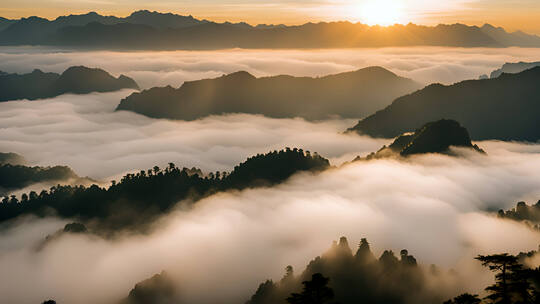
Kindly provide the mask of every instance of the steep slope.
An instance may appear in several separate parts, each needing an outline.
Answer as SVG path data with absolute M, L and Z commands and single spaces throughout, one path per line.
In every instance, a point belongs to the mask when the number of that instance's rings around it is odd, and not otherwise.
M 31 100 L 52 97 L 67 93 L 84 94 L 92 92 L 109 92 L 127 88 L 138 89 L 138 86 L 133 79 L 122 75 L 117 78 L 102 70 L 79 66 L 69 68 L 60 75 L 55 73 L 45 73 L 39 70 L 35 70 L 31 73 L 19 75 L 20 74 L 0 74 L 0 101 L 4 101 L 22 99 L 29 99 Z
M 349 118 L 362 117 L 386 106 L 395 98 L 418 89 L 420 85 L 411 80 L 400 77 L 380 67 L 371 67 L 356 71 L 317 78 L 280 76 L 257 78 L 246 72 L 238 72 L 214 79 L 186 82 L 178 90 L 171 87 L 155 88 L 131 95 L 121 101 L 117 110 L 127 110 L 153 117 L 187 120 L 191 120 L 210 115 L 228 113 L 240 113 L 261 114 L 272 117 L 302 117 L 308 119 L 320 119 L 337 116 Z
M 355 126 L 348 130 L 376 137 L 395 137 L 403 133 L 412 131 L 426 121 L 434 121 L 442 119 L 453 119 L 459 121 L 464 127 L 468 129 L 473 140 L 497 139 L 502 140 L 512 140 L 536 142 L 540 139 L 540 88 L 540 66 L 517 74 L 503 74 L 499 77 L 494 79 L 476 80 L 465 81 L 449 86 L 434 84 L 412 94 L 398 98 L 388 107 L 362 120 Z

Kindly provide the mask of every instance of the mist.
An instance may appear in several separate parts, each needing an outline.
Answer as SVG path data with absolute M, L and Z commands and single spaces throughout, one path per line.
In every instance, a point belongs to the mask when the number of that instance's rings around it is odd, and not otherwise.
M 0 103 L 0 145 L 3 151 L 20 153 L 33 165 L 68 165 L 79 175 L 97 179 L 116 178 L 129 171 L 151 168 L 156 165 L 165 167 L 170 161 L 181 167 L 197 167 L 206 172 L 215 171 L 228 171 L 250 156 L 286 147 L 296 147 L 320 153 L 336 164 L 351 160 L 359 154 L 363 155 L 378 149 L 389 141 L 341 133 L 353 124 L 355 120 L 334 120 L 315 122 L 308 122 L 302 119 L 274 119 L 256 115 L 236 114 L 221 116 L 213 116 L 190 122 L 153 119 L 127 111 L 113 112 L 120 99 L 131 93 L 128 89 L 120 92 L 82 95 L 65 95 L 50 99 L 33 101 L 16 101 Z
M 282 74 L 297 76 L 320 76 L 354 70 L 370 66 L 382 66 L 401 76 L 410 78 L 424 84 L 439 82 L 445 84 L 450 84 L 467 79 L 476 79 L 482 74 L 488 74 L 506 62 L 529 61 L 540 61 L 540 56 L 536 49 L 518 48 L 458 48 L 422 47 L 332 50 L 247 50 L 237 49 L 217 51 L 125 52 L 103 51 L 75 51 L 41 47 L 0 47 L 0 71 L 26 73 L 36 68 L 61 73 L 69 66 L 80 65 L 103 68 L 116 76 L 124 74 L 135 79 L 143 89 L 152 87 L 170 85 L 178 88 L 184 81 L 215 77 L 241 70 L 247 71 L 258 77 Z
M 292 264 L 299 273 L 311 259 L 325 251 L 333 240 L 345 235 L 353 245 L 366 236 L 378 257 L 386 248 L 398 251 L 405 248 L 423 265 L 436 264 L 446 269 L 454 268 L 463 276 L 459 282 L 432 288 L 447 289 L 450 295 L 465 291 L 478 293 L 491 277 L 472 259 L 475 255 L 502 252 L 516 253 L 536 249 L 540 241 L 540 234 L 519 223 L 500 219 L 487 211 L 513 207 L 517 201 L 536 202 L 540 197 L 540 144 L 532 144 L 486 141 L 476 143 L 488 153 L 484 155 L 456 149 L 460 157 L 425 155 L 400 160 L 384 159 L 353 163 L 317 174 L 302 173 L 277 186 L 216 194 L 199 201 L 191 208 L 178 208 L 156 222 L 148 235 L 121 235 L 109 240 L 87 235 L 65 235 L 51 242 L 42 250 L 36 252 L 36 245 L 71 221 L 52 217 L 42 219 L 24 217 L 0 228 L 0 294 L 6 303 L 38 303 L 51 297 L 60 303 L 113 303 L 126 296 L 134 284 L 164 270 L 175 279 L 183 303 L 244 303 L 260 283 L 268 278 L 279 280 L 284 266 Z M 289 146 L 320 153 L 336 166 L 379 149 L 391 141 L 341 132 L 355 124 L 355 120 L 332 120 L 309 122 L 302 119 L 274 119 L 256 115 L 235 114 L 209 117 L 190 122 L 153 119 L 129 112 L 113 112 L 119 101 L 134 91 L 124 90 L 119 92 L 82 95 L 63 95 L 48 100 L 0 102 L 0 146 L 2 152 L 15 152 L 24 156 L 31 165 L 69 165 L 77 174 L 107 182 L 125 173 L 173 162 L 180 167 L 199 167 L 204 171 L 229 170 L 249 156 Z M 11 72 L 28 72 L 35 68 L 59 72 L 72 65 L 98 66 L 118 76 L 122 73 L 134 78 L 144 88 L 168 84 L 178 87 L 183 81 L 215 76 L 244 69 L 258 76 L 281 74 L 314 76 L 347 71 L 371 65 L 380 65 L 418 81 L 449 83 L 478 76 L 499 67 L 506 61 L 539 60 L 537 51 L 525 49 L 390 48 L 386 49 L 289 51 L 237 50 L 202 52 L 76 52 L 39 48 L 0 48 L 0 70 Z
M 483 156 L 460 149 L 461 158 L 439 155 L 425 155 L 402 160 L 379 160 L 355 163 L 318 174 L 303 173 L 278 186 L 217 194 L 200 201 L 191 209 L 178 209 L 158 221 L 149 235 L 120 237 L 112 241 L 81 235 L 68 235 L 51 243 L 38 253 L 34 250 L 36 242 L 60 228 L 66 222 L 51 218 L 23 222 L 3 231 L 0 237 L 1 294 L 7 302 L 34 303 L 53 297 L 60 303 L 109 303 L 125 297 L 134 284 L 162 270 L 168 271 L 178 285 L 183 303 L 242 303 L 252 294 L 259 283 L 268 278 L 279 279 L 285 266 L 291 263 L 297 271 L 302 271 L 308 261 L 326 250 L 332 241 L 344 234 L 353 245 L 363 237 L 368 238 L 376 255 L 387 249 L 399 250 L 405 248 L 424 265 L 434 263 L 445 269 L 453 268 L 462 271 L 463 278 L 445 289 L 479 292 L 491 276 L 472 260 L 475 255 L 502 252 L 516 253 L 536 249 L 540 241 L 540 234 L 519 223 L 500 219 L 482 210 L 512 207 L 518 199 L 534 202 L 540 197 L 540 163 L 539 146 L 496 142 L 479 142 L 488 154 Z M 23 286 L 33 286 L 30 291 Z

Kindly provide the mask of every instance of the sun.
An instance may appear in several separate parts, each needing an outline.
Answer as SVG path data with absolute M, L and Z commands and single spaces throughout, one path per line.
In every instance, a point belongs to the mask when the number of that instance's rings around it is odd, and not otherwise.
M 399 0 L 365 0 L 357 6 L 357 13 L 361 22 L 370 25 L 377 25 L 386 26 L 395 24 L 403 22 L 403 8 Z

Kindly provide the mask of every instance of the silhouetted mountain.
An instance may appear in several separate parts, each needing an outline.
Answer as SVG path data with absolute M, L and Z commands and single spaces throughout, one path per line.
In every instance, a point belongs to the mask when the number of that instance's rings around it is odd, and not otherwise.
M 503 74 L 504 73 L 510 74 L 514 74 L 519 73 L 532 68 L 540 66 L 540 62 L 519 62 L 517 63 L 505 63 L 501 68 L 494 71 L 490 74 L 490 78 L 496 78 Z
M 88 228 L 97 233 L 109 233 L 116 229 L 144 230 L 154 218 L 168 211 L 177 203 L 188 198 L 194 202 L 215 192 L 276 184 L 285 180 L 295 173 L 303 171 L 321 171 L 329 167 L 329 161 L 315 154 L 311 154 L 300 149 L 288 149 L 272 152 L 250 158 L 236 167 L 230 174 L 218 172 L 201 177 L 196 169 L 178 169 L 172 163 L 163 171 L 159 167 L 133 174 L 126 174 L 119 183 L 114 182 L 110 187 L 104 188 L 94 185 L 89 187 L 81 186 L 55 186 L 48 191 L 44 190 L 40 193 L 32 192 L 24 194 L 20 202 L 17 198 L 6 198 L 0 205 L 0 222 L 8 220 L 24 214 L 33 214 L 39 216 L 50 215 L 53 211 L 61 218 L 77 218 L 81 223 L 93 225 Z
M 125 18 L 121 18 L 122 22 L 147 25 L 157 28 L 165 29 L 172 28 L 180 28 L 193 26 L 203 24 L 209 21 L 194 19 L 191 15 L 185 16 L 169 13 L 165 13 L 153 12 L 146 10 L 142 10 L 134 12 L 129 16 Z
M 434 84 L 412 94 L 398 98 L 388 107 L 362 120 L 355 126 L 348 130 L 376 137 L 394 137 L 413 130 L 426 121 L 434 121 L 442 119 L 453 119 L 460 122 L 469 132 L 473 140 L 482 140 L 491 139 L 529 141 L 534 142 L 540 140 L 540 103 L 537 98 L 540 94 L 540 66 L 517 74 L 504 74 L 494 79 L 464 81 L 450 86 Z
M 198 20 L 190 16 L 184 16 L 167 13 L 166 14 L 141 10 L 132 13 L 130 16 L 123 18 L 112 16 L 103 16 L 94 12 L 78 15 L 61 16 L 53 20 L 37 17 L 23 18 L 19 20 L 0 20 L 0 44 L 48 44 L 55 41 L 50 39 L 60 30 L 67 27 L 83 27 L 91 23 L 97 23 L 105 25 L 113 25 L 127 23 L 134 25 L 144 25 L 159 29 L 180 28 L 208 23 L 204 20 Z
M 6 153 L 0 152 L 0 165 L 10 164 L 13 165 L 25 165 L 26 161 L 23 156 L 20 155 L 15 153 Z
M 536 204 L 532 205 L 528 205 L 522 201 L 517 203 L 515 208 L 506 211 L 502 210 L 502 209 L 498 211 L 498 218 L 510 219 L 516 221 L 523 222 L 532 228 L 540 231 L 540 199 Z
M 384 146 L 378 151 L 367 156 L 365 160 L 388 157 L 399 155 L 402 156 L 408 156 L 416 154 L 435 153 L 451 154 L 450 147 L 470 148 L 479 152 L 486 153 L 476 145 L 473 145 L 469 136 L 468 131 L 457 122 L 453 120 L 447 120 L 443 119 L 435 122 L 431 122 L 426 124 L 412 133 L 403 134 L 396 138 L 388 147 Z M 355 160 L 360 160 L 360 157 Z
M 507 32 L 501 27 L 495 27 L 489 24 L 485 24 L 479 29 L 484 33 L 502 45 L 509 46 L 534 47 L 539 47 L 538 40 L 538 36 L 534 35 L 530 35 L 525 33 L 521 31 L 517 31 L 512 33 Z
M 329 48 L 411 46 L 419 45 L 471 47 L 540 46 L 540 37 L 519 32 L 509 33 L 500 28 L 487 25 L 480 27 L 457 24 L 430 27 L 411 24 L 385 27 L 364 25 L 359 23 L 335 22 L 307 23 L 299 26 L 269 25 L 252 26 L 246 23 L 217 23 L 186 16 L 145 11 L 138 11 L 125 18 L 103 16 L 93 13 L 60 17 L 51 21 L 37 17 L 24 18 L 20 20 L 4 22 L 4 30 L 0 30 L 0 45 L 50 45 L 101 48 L 176 49 L 198 49 L 245 48 Z
M 0 18 L 0 32 L 2 31 L 14 23 L 17 22 L 16 20 L 12 20 L 1 17 Z
M 177 298 L 177 292 L 175 284 L 165 271 L 163 271 L 159 274 L 157 274 L 150 278 L 136 284 L 134 288 L 130 291 L 128 297 L 120 302 L 120 304 L 169 304 L 178 303 Z
M 93 92 L 109 92 L 127 88 L 138 89 L 138 86 L 133 79 L 122 75 L 116 78 L 101 69 L 89 68 L 80 66 L 70 67 L 61 74 L 51 73 L 45 73 L 37 69 L 28 74 L 0 74 L 0 101 L 4 101 L 20 99 L 30 99 L 30 100 L 54 97 L 66 93 L 85 94 Z
M 336 303 L 382 303 L 386 304 L 399 303 L 440 303 L 444 297 L 444 293 L 439 290 L 435 291 L 427 285 L 424 273 L 417 265 L 416 259 L 405 250 L 401 250 L 399 259 L 391 250 L 384 251 L 379 259 L 375 258 L 366 239 L 362 239 L 355 255 L 349 246 L 346 238 L 342 237 L 339 243 L 335 242 L 327 252 L 311 261 L 300 275 L 295 276 L 290 265 L 287 269 L 285 276 L 278 283 L 270 280 L 260 284 L 256 292 L 246 304 L 275 304 L 286 303 L 286 299 L 293 293 L 298 293 L 301 289 L 301 282 L 310 280 L 314 274 L 319 273 L 330 279 L 328 285 L 334 292 Z M 312 303 L 310 302 L 297 302 L 301 303 Z
M 400 77 L 380 67 L 370 67 L 361 70 L 315 78 L 306 77 L 278 76 L 257 78 L 246 72 L 237 72 L 217 78 L 186 82 L 178 90 L 171 87 L 154 88 L 130 95 L 121 101 L 116 110 L 128 110 L 151 117 L 190 120 L 210 115 L 228 113 L 240 113 L 261 114 L 271 117 L 302 117 L 308 119 L 322 119 L 334 116 L 350 118 L 363 117 L 385 107 L 395 98 L 418 89 L 420 85 L 411 80 Z
M 29 167 L 21 165 L 3 164 L 5 165 L 0 165 L 0 195 L 5 195 L 11 191 L 14 190 L 23 188 L 35 183 L 46 182 L 63 181 L 74 178 L 79 178 L 70 168 L 65 166 L 45 167 Z M 1 202 L 7 202 L 11 200 L 6 197 Z

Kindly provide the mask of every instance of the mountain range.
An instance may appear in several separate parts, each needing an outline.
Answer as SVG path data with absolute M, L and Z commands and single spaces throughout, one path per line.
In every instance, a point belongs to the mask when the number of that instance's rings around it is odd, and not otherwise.
M 391 72 L 380 67 L 370 67 L 355 71 L 315 78 L 307 77 L 296 77 L 285 75 L 257 78 L 247 72 L 237 72 L 217 78 L 186 82 L 177 89 L 168 86 L 155 88 L 132 94 L 120 102 L 116 110 L 128 110 L 152 117 L 186 120 L 194 120 L 205 116 L 229 113 L 240 113 L 261 114 L 271 117 L 301 117 L 312 120 L 321 119 L 337 116 L 347 118 L 364 117 L 390 104 L 393 99 L 418 89 L 422 86 L 409 79 L 400 77 Z
M 0 45 L 45 45 L 92 48 L 181 49 L 265 48 L 342 48 L 365 47 L 410 46 L 500 47 L 514 46 L 525 47 L 540 47 L 540 37 L 520 32 L 509 33 L 502 28 L 487 24 L 481 27 L 460 24 L 429 26 L 423 26 L 412 24 L 383 27 L 347 22 L 331 22 L 309 23 L 294 26 L 276 25 L 261 25 L 253 26 L 243 22 L 237 23 L 218 23 L 175 14 L 144 11 L 137 11 L 124 18 L 100 15 L 94 12 L 80 15 L 61 16 L 53 20 L 36 17 L 23 18 L 18 20 L 0 19 Z
M 497 78 L 465 81 L 448 86 L 437 84 L 432 84 L 421 90 L 397 99 L 389 106 L 362 120 L 348 131 L 356 132 L 376 137 L 395 137 L 405 132 L 413 131 L 426 121 L 434 121 L 442 119 L 453 119 L 459 122 L 468 129 L 473 140 L 487 140 L 492 139 L 537 142 L 540 138 L 540 85 L 540 66 L 519 73 L 513 74 L 502 74 Z
M 127 88 L 134 89 L 139 89 L 137 83 L 132 79 L 121 74 L 117 79 L 104 70 L 93 68 L 89 68 L 81 66 L 75 66 L 67 69 L 61 74 L 53 73 L 46 73 L 37 69 L 30 73 L 24 74 L 11 74 L 0 71 L 0 102 L 5 101 L 23 99 L 27 99 L 31 100 L 54 97 L 66 93 L 85 94 L 93 92 L 109 92 Z

